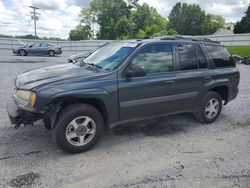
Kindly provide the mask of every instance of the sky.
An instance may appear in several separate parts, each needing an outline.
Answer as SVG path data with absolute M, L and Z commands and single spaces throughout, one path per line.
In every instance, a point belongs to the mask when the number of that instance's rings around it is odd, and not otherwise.
M 32 5 L 41 8 L 37 11 L 42 15 L 39 15 L 39 20 L 37 23 L 37 34 L 41 37 L 47 36 L 48 37 L 57 37 L 67 39 L 69 31 L 79 24 L 79 16 L 81 8 L 88 6 L 91 0 L 0 0 L 0 34 L 13 35 L 19 35 L 34 34 L 34 27 L 30 12 L 33 11 L 27 6 Z M 156 8 L 163 17 L 167 18 L 172 8 L 176 2 L 196 3 L 200 5 L 207 13 L 219 15 L 223 16 L 227 22 L 235 22 L 241 19 L 249 4 L 250 0 L 184 0 L 139 0 L 140 3 L 147 3 Z

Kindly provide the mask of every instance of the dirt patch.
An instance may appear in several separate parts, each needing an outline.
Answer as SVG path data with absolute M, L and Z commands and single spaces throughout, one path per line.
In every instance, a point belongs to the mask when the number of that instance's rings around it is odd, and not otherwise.
M 240 122 L 231 123 L 233 124 L 231 125 L 235 128 L 242 128 L 250 126 L 250 119 L 247 119 L 247 120 Z
M 0 160 L 2 160 L 14 158 L 22 155 L 26 156 L 39 154 L 43 152 L 39 150 L 37 151 L 32 151 L 27 153 L 23 153 L 19 155 L 15 155 L 11 156 L 0 157 Z
M 40 180 L 40 175 L 37 173 L 30 172 L 30 173 L 18 176 L 17 177 L 12 179 L 9 183 L 11 187 L 13 187 L 17 188 L 30 186 L 34 184 L 39 178 Z

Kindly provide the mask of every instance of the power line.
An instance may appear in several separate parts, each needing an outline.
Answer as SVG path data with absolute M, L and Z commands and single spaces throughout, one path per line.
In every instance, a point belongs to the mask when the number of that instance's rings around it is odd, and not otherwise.
M 34 20 L 34 24 L 35 36 L 35 40 L 37 38 L 36 25 L 36 21 L 38 21 L 39 17 L 36 15 L 41 15 L 41 14 L 36 12 L 36 10 L 40 9 L 40 8 L 33 6 L 28 6 L 33 9 L 33 12 L 29 12 L 34 15 L 30 16 L 32 17 L 30 18 Z

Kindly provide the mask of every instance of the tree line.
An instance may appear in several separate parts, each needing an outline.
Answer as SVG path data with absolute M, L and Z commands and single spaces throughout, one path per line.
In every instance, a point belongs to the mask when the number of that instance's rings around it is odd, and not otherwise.
M 48 40 L 55 40 L 53 41 L 63 40 L 63 39 L 56 37 L 40 37 L 36 36 L 35 38 L 35 36 L 31 34 L 23 35 L 16 35 L 14 36 L 10 35 L 6 35 L 0 34 L 0 38 L 11 38 L 26 39 L 33 39 Z
M 168 35 L 205 35 L 212 34 L 220 28 L 224 27 L 225 22 L 224 18 L 218 15 L 207 14 L 198 4 L 176 3 L 172 9 L 168 17 L 168 20 L 159 14 L 157 10 L 146 3 L 140 5 L 137 0 L 93 0 L 88 8 L 82 8 L 80 15 L 81 20 L 79 25 L 74 29 L 69 32 L 69 40 L 81 40 L 94 38 L 93 33 L 93 25 L 99 25 L 100 29 L 96 36 L 97 39 L 105 39 L 114 40 L 118 39 L 141 38 Z

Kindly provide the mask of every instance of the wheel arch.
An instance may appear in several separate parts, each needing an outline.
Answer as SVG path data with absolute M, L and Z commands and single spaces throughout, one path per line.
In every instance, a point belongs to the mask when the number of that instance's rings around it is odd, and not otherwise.
M 94 107 L 100 112 L 102 116 L 104 121 L 105 127 L 107 129 L 109 128 L 109 124 L 110 120 L 109 117 L 109 113 L 107 107 L 102 99 L 98 98 L 83 98 L 85 97 L 80 98 L 72 96 L 63 96 L 65 97 L 60 97 L 52 101 L 48 106 L 48 112 L 47 114 L 49 118 L 50 116 L 51 121 L 51 125 L 53 129 L 57 121 L 62 110 L 63 109 L 68 106 L 75 104 L 86 104 L 90 105 Z
M 222 100 L 226 101 L 224 103 L 224 105 L 228 103 L 229 99 L 229 87 L 226 85 L 219 85 L 217 86 L 216 86 L 212 88 L 211 88 L 207 91 L 213 91 L 217 93 L 221 96 Z

